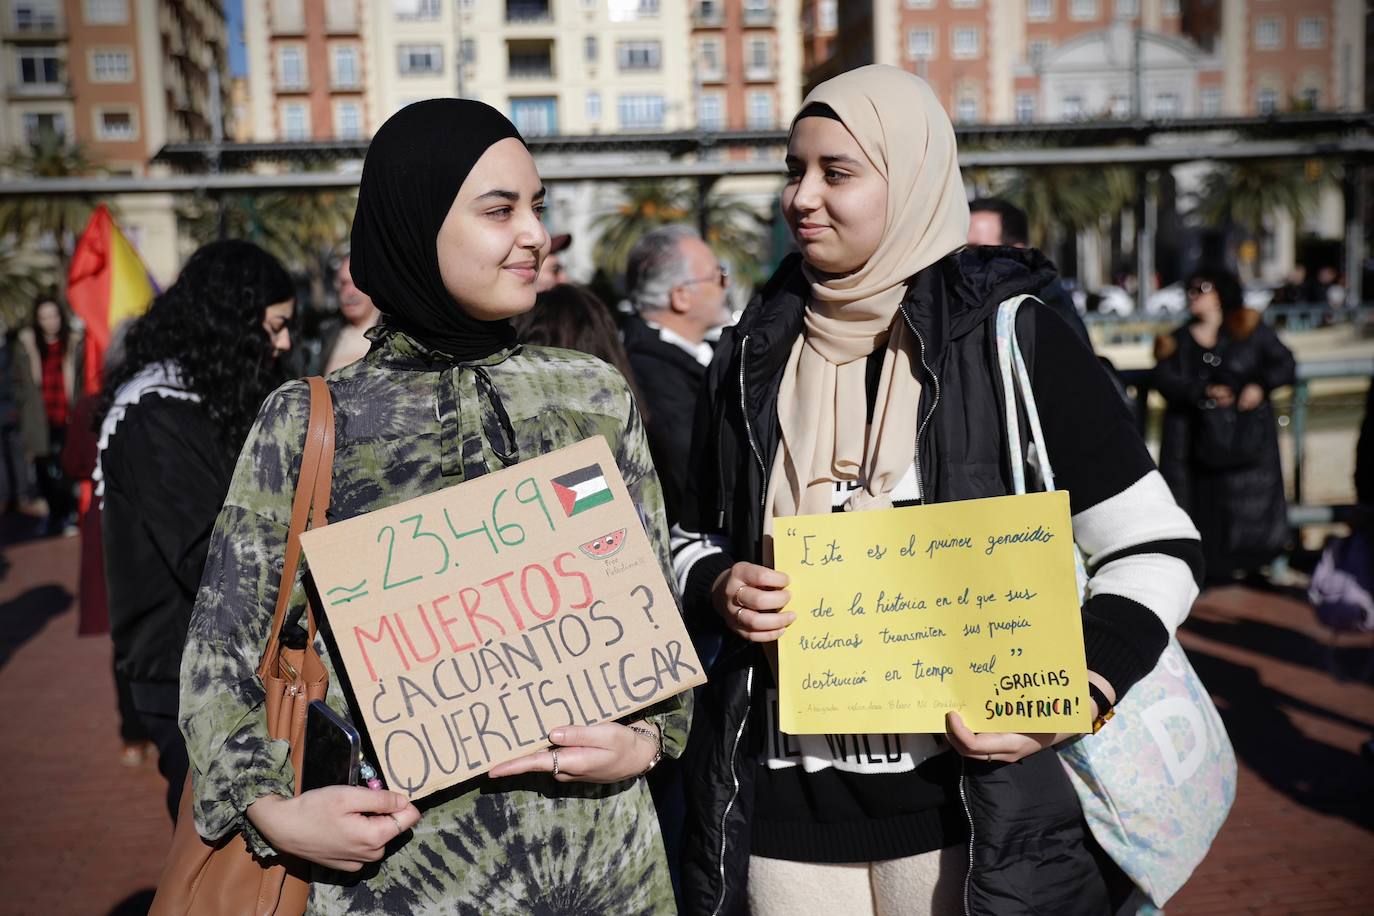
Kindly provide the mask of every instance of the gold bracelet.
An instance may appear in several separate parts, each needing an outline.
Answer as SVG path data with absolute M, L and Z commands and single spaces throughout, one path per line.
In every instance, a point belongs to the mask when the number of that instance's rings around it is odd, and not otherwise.
M 632 724 L 625 726 L 637 734 L 645 737 L 654 742 L 655 746 L 655 755 L 639 776 L 647 775 L 659 762 L 662 758 L 663 754 L 661 730 L 657 729 L 653 730 L 643 725 Z

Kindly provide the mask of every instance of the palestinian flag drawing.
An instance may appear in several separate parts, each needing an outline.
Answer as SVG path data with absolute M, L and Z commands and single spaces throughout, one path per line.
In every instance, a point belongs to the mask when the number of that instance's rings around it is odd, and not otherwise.
M 613 495 L 606 481 L 599 464 L 594 464 L 553 479 L 551 482 L 555 493 L 567 516 L 572 517 L 584 511 L 611 501 Z

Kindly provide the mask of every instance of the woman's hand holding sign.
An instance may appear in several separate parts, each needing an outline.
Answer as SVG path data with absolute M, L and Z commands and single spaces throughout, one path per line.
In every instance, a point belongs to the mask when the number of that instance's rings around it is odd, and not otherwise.
M 555 745 L 552 749 L 536 752 L 495 766 L 487 774 L 493 778 L 540 772 L 550 773 L 559 782 L 615 783 L 641 776 L 656 762 L 661 751 L 661 736 L 656 740 L 640 731 L 618 723 L 611 722 L 590 726 L 570 726 L 554 729 L 548 739 Z M 639 723 L 636 728 L 651 731 L 651 727 Z
M 790 600 L 790 593 L 785 590 L 790 580 L 786 574 L 757 564 L 739 562 L 718 576 L 711 589 L 712 603 L 730 631 L 745 640 L 762 643 L 776 641 L 796 618 L 794 613 L 781 611 Z

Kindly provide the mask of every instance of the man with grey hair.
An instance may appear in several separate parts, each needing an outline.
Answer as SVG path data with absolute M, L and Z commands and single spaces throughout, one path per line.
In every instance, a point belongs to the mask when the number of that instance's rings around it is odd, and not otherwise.
M 627 260 L 626 291 L 635 313 L 626 320 L 623 332 L 630 365 L 645 402 L 646 426 L 664 494 L 669 524 L 676 522 L 687 471 L 691 432 L 697 395 L 713 352 L 706 334 L 731 320 L 726 301 L 728 274 L 710 248 L 692 228 L 672 224 L 648 233 L 636 243 Z

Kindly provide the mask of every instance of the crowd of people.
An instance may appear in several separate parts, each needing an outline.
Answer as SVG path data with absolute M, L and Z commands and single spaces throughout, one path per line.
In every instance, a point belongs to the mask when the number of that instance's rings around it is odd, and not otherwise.
M 811 92 L 791 125 L 781 208 L 796 245 L 732 325 L 729 269 L 694 229 L 676 224 L 647 233 L 628 254 L 624 314 L 568 280 L 558 257 L 573 241 L 544 229 L 544 186 L 522 137 L 501 113 L 475 100 L 431 100 L 404 107 L 379 130 L 367 152 L 349 247 L 336 264 L 337 317 L 300 347 L 294 284 L 276 259 L 248 241 L 203 246 L 109 355 L 100 396 L 77 403 L 81 348 L 59 298 L 45 298 L 0 356 L 5 500 L 28 511 L 43 503 L 50 532 L 77 525 L 74 481 L 89 479 L 82 603 L 107 599 L 127 759 L 154 745 L 174 820 L 189 770 L 196 829 L 210 842 L 238 833 L 261 859 L 290 855 L 316 864 L 310 912 L 900 913 L 1116 913 L 1135 891 L 1095 844 L 1054 747 L 1071 735 L 977 733 L 953 714 L 944 733 L 878 736 L 899 753 L 878 761 L 816 735 L 780 740 L 769 646 L 795 621 L 785 573 L 771 567 L 775 520 L 802 513 L 867 511 L 1012 493 L 1000 412 L 994 321 L 1000 303 L 1025 293 L 1042 301 L 1019 321 L 1044 434 L 1090 576 L 1081 621 L 1097 722 L 1154 666 L 1209 573 L 1251 572 L 1281 552 L 1288 535 L 1271 392 L 1294 381 L 1294 359 L 1221 266 L 1200 267 L 1189 280 L 1190 321 L 1158 342 L 1155 384 L 1168 402 L 1160 467 L 1155 466 L 1111 369 L 1100 362 L 1051 262 L 1027 243 L 1025 214 L 999 199 L 967 200 L 950 121 L 925 81 L 893 67 L 869 66 L 834 77 Z M 609 441 L 710 676 L 708 684 L 624 721 L 554 732 L 553 745 L 417 807 L 399 793 L 339 785 L 297 794 L 287 746 L 269 737 L 256 668 L 271 622 L 310 399 L 299 373 L 326 374 L 337 423 L 330 518 L 345 519 L 444 488 L 601 433 Z M 331 707 L 349 714 L 338 663 L 323 643 Z M 308 589 L 297 582 L 287 616 L 301 641 Z

